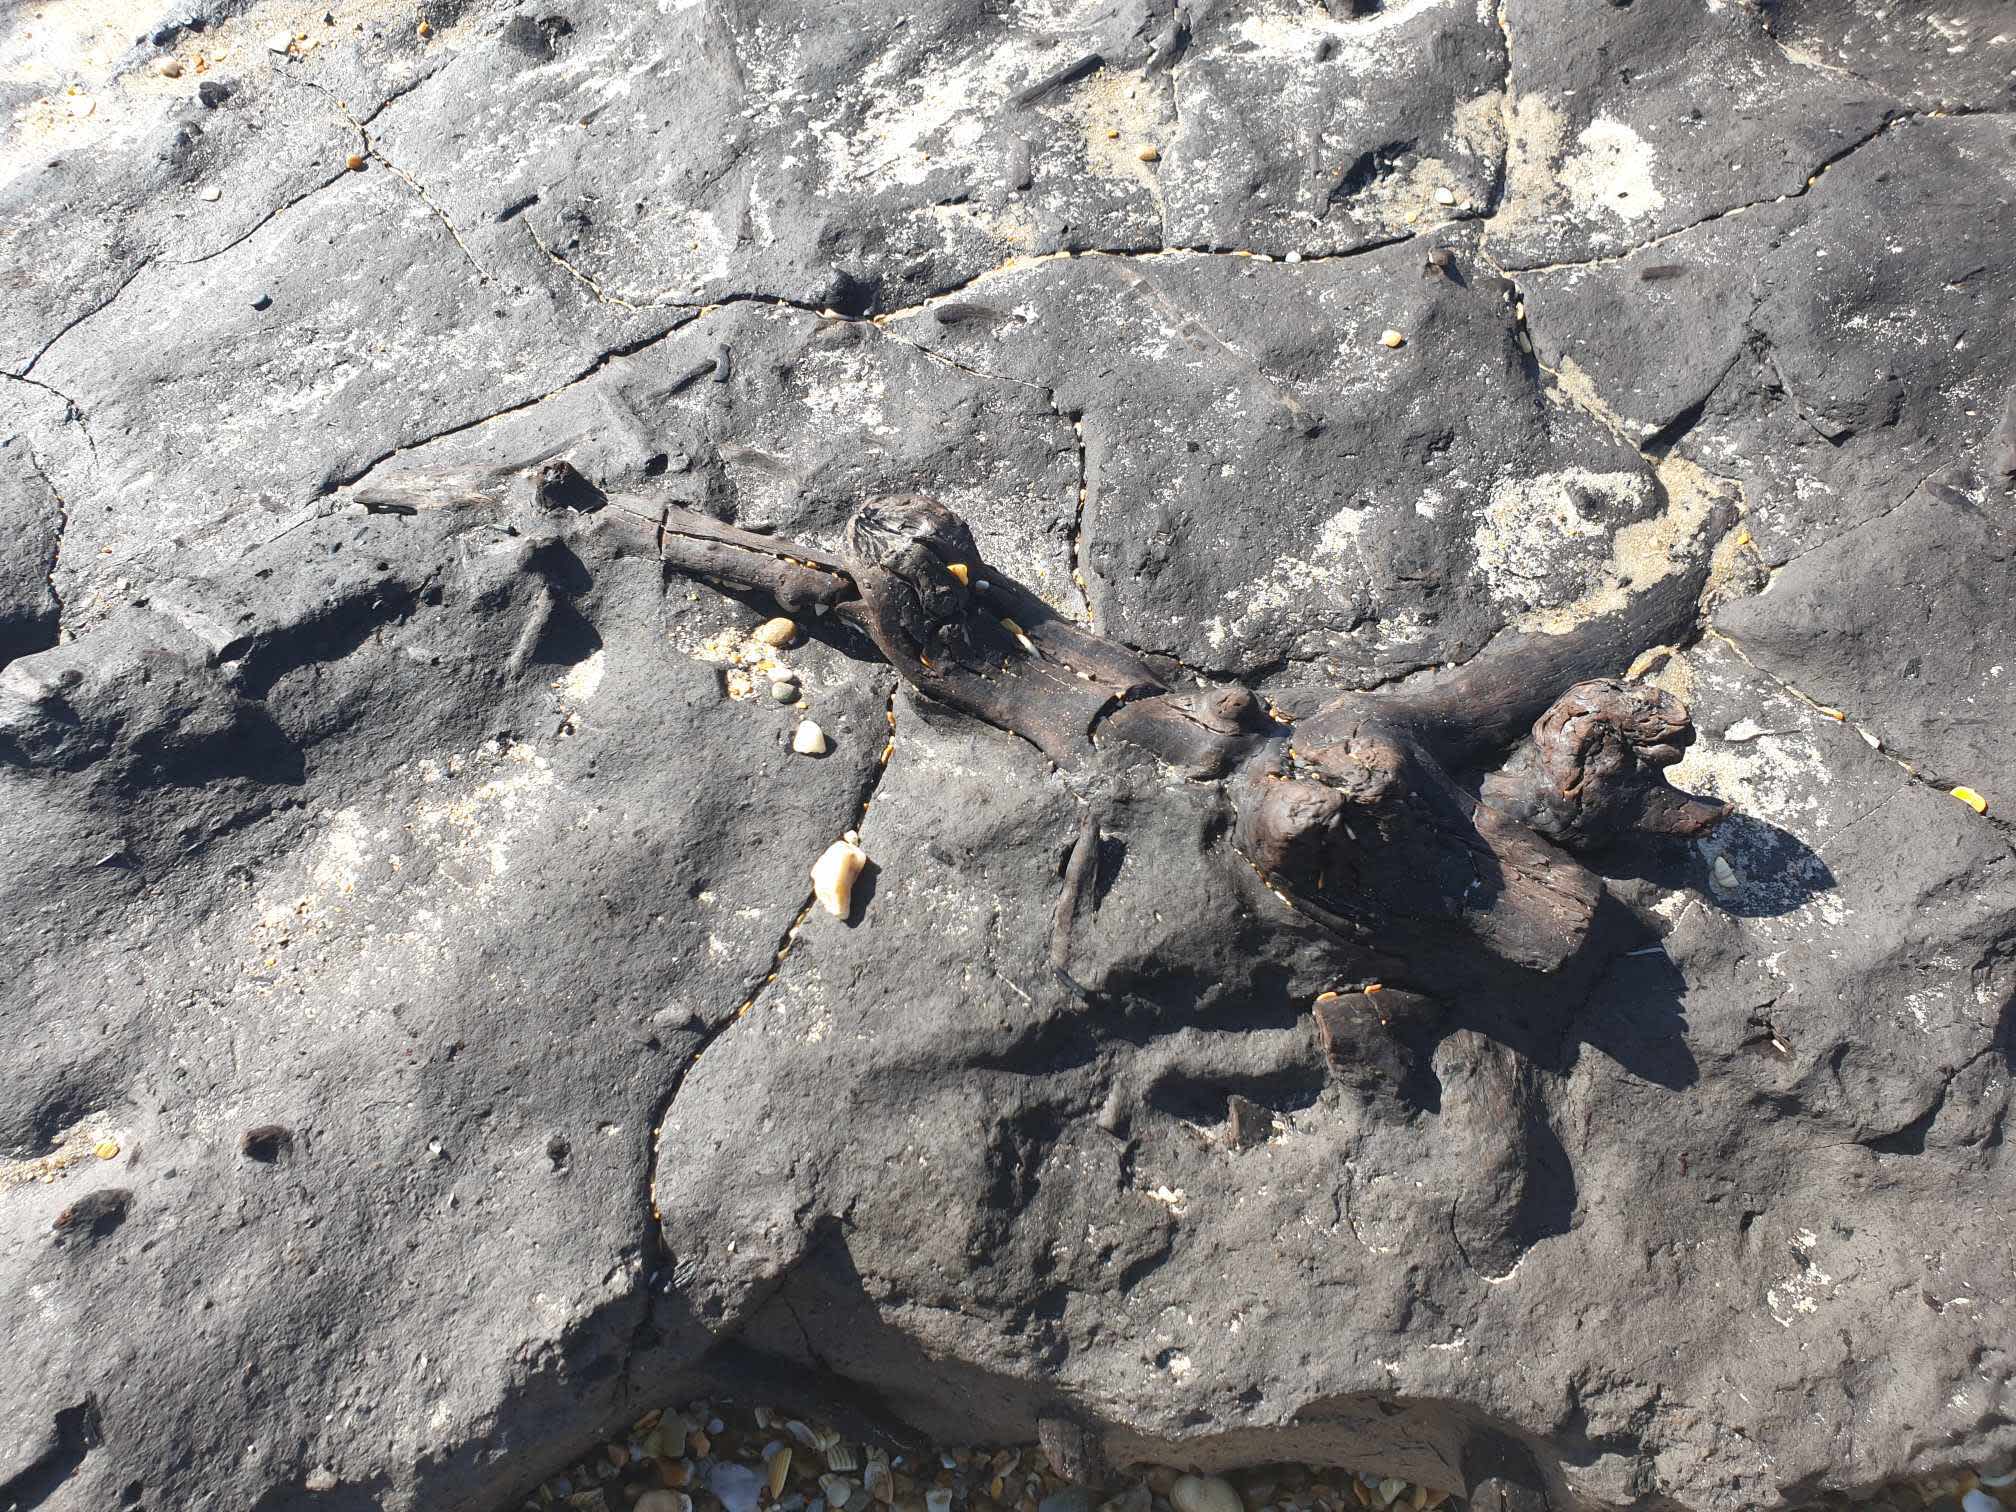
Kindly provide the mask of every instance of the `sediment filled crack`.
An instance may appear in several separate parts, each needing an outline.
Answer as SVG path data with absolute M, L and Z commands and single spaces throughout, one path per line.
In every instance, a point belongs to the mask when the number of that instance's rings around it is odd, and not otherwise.
M 671 1257 L 663 1238 L 655 1196 L 661 1128 L 688 1077 L 715 1043 L 736 1024 L 755 1012 L 768 989 L 777 981 L 804 924 L 816 903 L 816 894 L 809 886 L 790 923 L 782 934 L 763 975 L 755 981 L 743 1003 L 703 1029 L 703 1037 L 674 1078 L 649 1119 L 649 1146 L 646 1163 L 644 1201 L 651 1215 L 650 1236 L 651 1254 L 645 1267 L 649 1291 L 638 1329 L 640 1334 L 651 1322 L 650 1294 L 671 1289 Z M 882 750 L 859 789 L 851 823 L 842 826 L 843 831 L 858 832 L 866 821 L 871 805 L 896 751 L 895 689 L 893 683 L 883 709 L 889 733 Z

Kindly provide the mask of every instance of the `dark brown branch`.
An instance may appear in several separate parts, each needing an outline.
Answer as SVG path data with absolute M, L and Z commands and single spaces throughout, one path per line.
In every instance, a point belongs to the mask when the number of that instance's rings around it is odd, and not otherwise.
M 1704 832 L 1730 813 L 1730 805 L 1698 798 L 1667 786 L 1662 771 L 1677 762 L 1694 735 L 1687 711 L 1677 698 L 1649 685 L 1601 678 L 1572 686 L 1535 722 L 1530 739 L 1504 768 L 1487 778 L 1481 795 L 1490 806 L 1557 844 L 1576 851 L 1597 850 L 1629 830 L 1688 836 Z

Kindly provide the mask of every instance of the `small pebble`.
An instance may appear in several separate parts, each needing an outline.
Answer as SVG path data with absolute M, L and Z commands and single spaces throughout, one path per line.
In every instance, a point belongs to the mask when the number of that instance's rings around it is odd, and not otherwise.
M 201 191 L 201 200 L 214 203 L 221 198 L 221 190 L 213 185 Z
M 348 170 L 353 172 L 362 170 L 365 165 L 365 159 L 362 154 L 352 153 L 345 159 L 345 165 Z
M 753 633 L 753 639 L 773 647 L 783 647 L 789 645 L 798 635 L 798 627 L 795 621 L 787 617 L 777 617 L 763 623 Z
M 1405 336 L 1400 332 L 1390 328 L 1382 332 L 1380 339 L 1381 344 L 1390 349 L 1397 349 L 1405 343 Z
M 1116 129 L 1108 129 L 1105 134 L 1109 140 L 1118 139 L 1120 132 Z
M 1222 1477 L 1186 1475 L 1178 1478 L 1170 1489 L 1168 1499 L 1177 1512 L 1244 1512 L 1243 1504 L 1236 1489 Z
M 807 755 L 825 755 L 829 749 L 827 738 L 819 725 L 812 720 L 802 720 L 794 732 L 792 746 L 794 752 Z
M 429 22 L 422 20 L 417 27 L 417 35 L 424 40 L 430 38 L 433 34 L 433 28 Z
M 1160 154 L 1158 148 L 1151 144 L 1145 144 L 1137 150 L 1137 157 L 1145 163 L 1151 163 L 1159 160 Z
M 1291 250 L 1285 254 L 1284 261 L 1288 263 L 1300 263 L 1302 260 L 1302 255 L 1300 251 Z
M 820 857 L 811 870 L 815 899 L 825 911 L 835 917 L 845 919 L 850 914 L 853 885 L 868 861 L 866 853 L 850 838 L 833 843 Z M 836 1495 L 829 1488 L 827 1497 L 837 1506 L 848 1500 L 845 1494 Z
M 729 1512 L 756 1512 L 765 1480 L 751 1467 L 730 1462 L 719 1462 L 714 1465 L 709 1473 L 708 1488 Z
M 291 34 L 284 32 L 275 34 L 269 38 L 266 44 L 269 50 L 277 54 L 286 54 L 290 52 L 293 41 Z
M 156 72 L 161 76 L 172 79 L 181 77 L 184 71 L 184 65 L 176 58 L 167 58 L 159 61 L 156 65 Z
M 798 688 L 792 683 L 780 680 L 771 682 L 770 695 L 776 702 L 787 705 L 796 702 L 800 695 Z
M 1718 891 L 1733 891 L 1739 886 L 1739 878 L 1737 872 L 1726 858 L 1718 855 L 1714 858 L 1710 868 L 1712 883 Z
M 1967 1492 L 1961 1499 L 1962 1512 L 2003 1512 L 2002 1504 L 1995 1498 L 1980 1490 L 1974 1489 Z
M 1435 200 L 1438 204 L 1448 206 L 1456 203 L 1456 195 L 1450 189 L 1443 187 L 1435 190 L 1434 195 Z
M 271 307 L 273 302 L 270 294 L 263 291 L 255 295 L 251 302 L 251 307 L 256 311 L 263 311 Z

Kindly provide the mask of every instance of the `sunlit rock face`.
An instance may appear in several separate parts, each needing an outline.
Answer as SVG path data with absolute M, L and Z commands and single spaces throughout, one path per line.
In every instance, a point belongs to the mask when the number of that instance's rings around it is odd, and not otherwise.
M 0 900 L 0 1507 L 497 1509 L 643 1411 L 706 1392 L 813 1407 L 870 1400 L 879 1430 L 1018 1444 L 1064 1413 L 1112 1464 L 1334 1463 L 1500 1505 L 1776 1506 L 2011 1452 L 2008 1112 L 2016 940 L 2005 735 L 2016 721 L 2016 174 L 2010 22 L 1997 6 L 1294 0 L 386 3 L 222 2 L 23 10 L 0 40 Z M 1068 987 L 1047 954 L 1085 792 L 1025 739 L 916 697 L 866 643 L 819 618 L 758 638 L 780 607 L 667 569 L 637 516 L 670 505 L 835 554 L 858 504 L 927 493 L 967 520 L 984 560 L 1186 690 L 1240 683 L 1292 720 L 1345 692 L 1420 688 L 1526 637 L 1568 634 L 1694 573 L 1699 613 L 1618 661 L 1690 707 L 1697 736 L 1666 776 L 1734 811 L 1701 839 L 1620 843 L 1598 859 L 1605 926 L 1560 976 L 1439 1006 L 1405 1048 L 1319 1031 L 1316 999 L 1370 987 L 1264 943 L 1314 926 L 1240 867 L 1194 779 L 1148 765 L 1107 798 Z M 812 866 L 848 834 L 865 858 L 839 912 L 815 903 Z

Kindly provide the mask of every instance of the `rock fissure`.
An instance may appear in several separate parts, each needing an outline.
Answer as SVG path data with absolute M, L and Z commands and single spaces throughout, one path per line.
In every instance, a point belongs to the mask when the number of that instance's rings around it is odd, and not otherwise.
M 1784 194 L 1742 203 L 1710 214 L 1688 224 L 1650 238 L 1623 251 L 1589 258 L 1549 263 L 1503 267 L 1505 276 L 1582 270 L 1618 265 L 1648 250 L 1721 221 L 1764 207 L 1806 197 L 1828 172 L 1901 125 L 1927 119 L 1956 118 L 1991 112 L 1965 110 L 1937 111 L 1912 110 L 1899 106 L 1881 124 L 1824 158 L 1811 169 L 1800 186 Z

